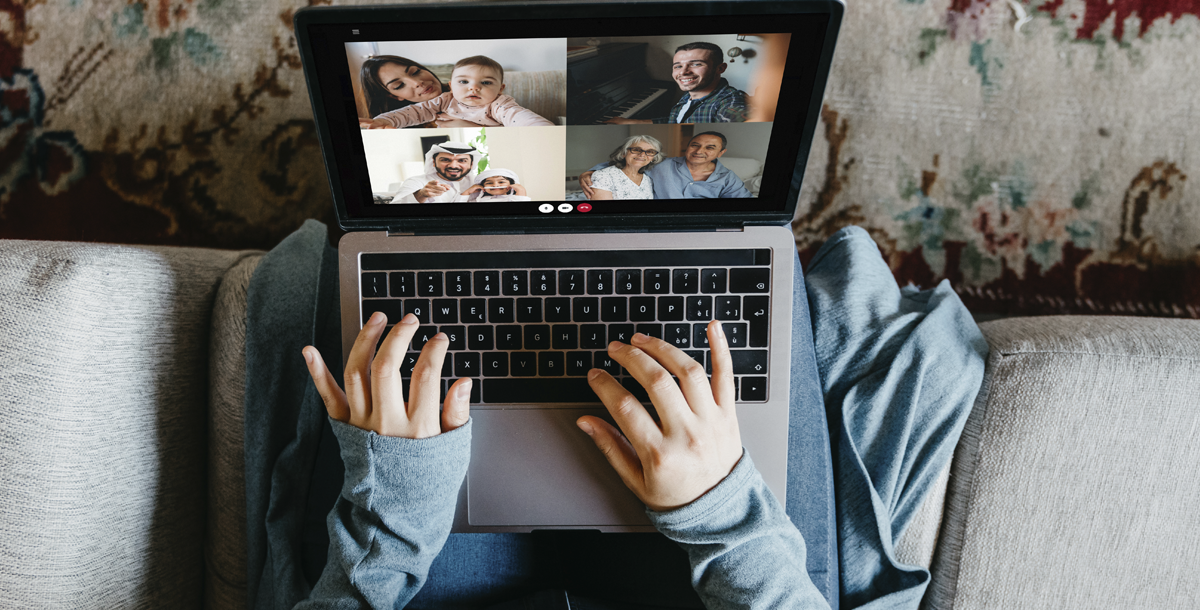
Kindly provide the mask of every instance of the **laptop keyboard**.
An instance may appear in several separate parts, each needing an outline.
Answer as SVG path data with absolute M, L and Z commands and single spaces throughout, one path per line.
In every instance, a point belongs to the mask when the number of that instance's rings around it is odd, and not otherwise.
M 712 371 L 705 326 L 713 319 L 720 320 L 731 349 L 738 403 L 767 401 L 770 280 L 770 249 L 432 253 L 363 253 L 360 258 L 361 324 L 377 311 L 385 313 L 390 325 L 412 312 L 421 324 L 400 369 L 403 377 L 409 377 L 422 347 L 440 330 L 451 341 L 442 372 L 442 396 L 456 377 L 473 377 L 472 404 L 599 403 L 585 375 L 594 366 L 610 373 L 639 399 L 647 402 L 646 391 L 606 352 L 609 341 L 629 342 L 635 331 L 664 339 Z

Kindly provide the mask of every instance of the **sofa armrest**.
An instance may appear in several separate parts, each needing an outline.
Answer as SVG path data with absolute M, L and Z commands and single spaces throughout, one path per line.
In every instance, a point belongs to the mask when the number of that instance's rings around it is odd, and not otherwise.
M 984 384 L 954 458 L 926 608 L 983 608 L 1192 607 L 1200 585 L 1200 531 L 1200 442 L 1200 321 L 1117 317 L 1043 317 L 1000 320 L 980 325 L 991 346 Z
M 0 465 L 0 607 L 200 608 L 203 595 L 203 560 L 209 314 L 220 279 L 245 253 L 229 251 L 0 240 Z

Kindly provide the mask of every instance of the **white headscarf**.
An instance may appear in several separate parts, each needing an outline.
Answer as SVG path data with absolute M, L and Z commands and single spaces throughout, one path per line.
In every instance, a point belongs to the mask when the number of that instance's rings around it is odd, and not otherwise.
M 437 179 L 437 173 L 434 164 L 434 157 L 439 153 L 446 153 L 454 155 L 460 155 L 469 154 L 471 158 L 471 167 L 468 173 L 464 177 L 469 185 L 473 181 L 481 155 L 474 147 L 469 144 L 458 142 L 445 142 L 432 146 L 425 156 L 425 170 L 427 175 L 432 179 Z
M 473 182 L 474 185 L 482 185 L 483 181 L 488 178 L 498 176 L 508 177 L 513 184 L 518 184 L 520 181 L 516 173 L 510 170 L 498 168 L 494 168 L 486 170 L 478 175 Z

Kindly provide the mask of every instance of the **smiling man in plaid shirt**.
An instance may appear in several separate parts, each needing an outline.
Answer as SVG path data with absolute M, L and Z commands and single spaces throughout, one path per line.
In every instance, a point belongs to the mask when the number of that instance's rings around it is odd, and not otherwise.
M 728 81 L 720 76 L 728 66 L 722 60 L 724 55 L 720 46 L 705 42 L 694 42 L 677 47 L 673 58 L 672 77 L 685 93 L 666 117 L 642 120 L 614 118 L 605 122 L 615 124 L 688 123 L 745 122 L 748 112 L 745 93 L 729 85 Z

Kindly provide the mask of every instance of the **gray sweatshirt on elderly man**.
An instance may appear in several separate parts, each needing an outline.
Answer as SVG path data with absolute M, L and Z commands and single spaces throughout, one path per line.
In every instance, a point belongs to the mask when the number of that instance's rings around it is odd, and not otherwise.
M 341 494 L 327 520 L 331 538 L 327 566 L 308 599 L 296 606 L 297 610 L 315 608 L 404 607 L 425 583 L 427 572 L 451 531 L 457 497 L 469 463 L 471 423 L 437 436 L 418 440 L 386 437 L 335 421 L 331 422 L 347 469 Z M 693 585 L 708 609 L 757 608 L 829 608 L 826 601 L 812 583 L 805 568 L 805 543 L 745 452 L 733 471 L 717 486 L 687 506 L 669 512 L 646 511 L 656 529 L 688 551 Z

